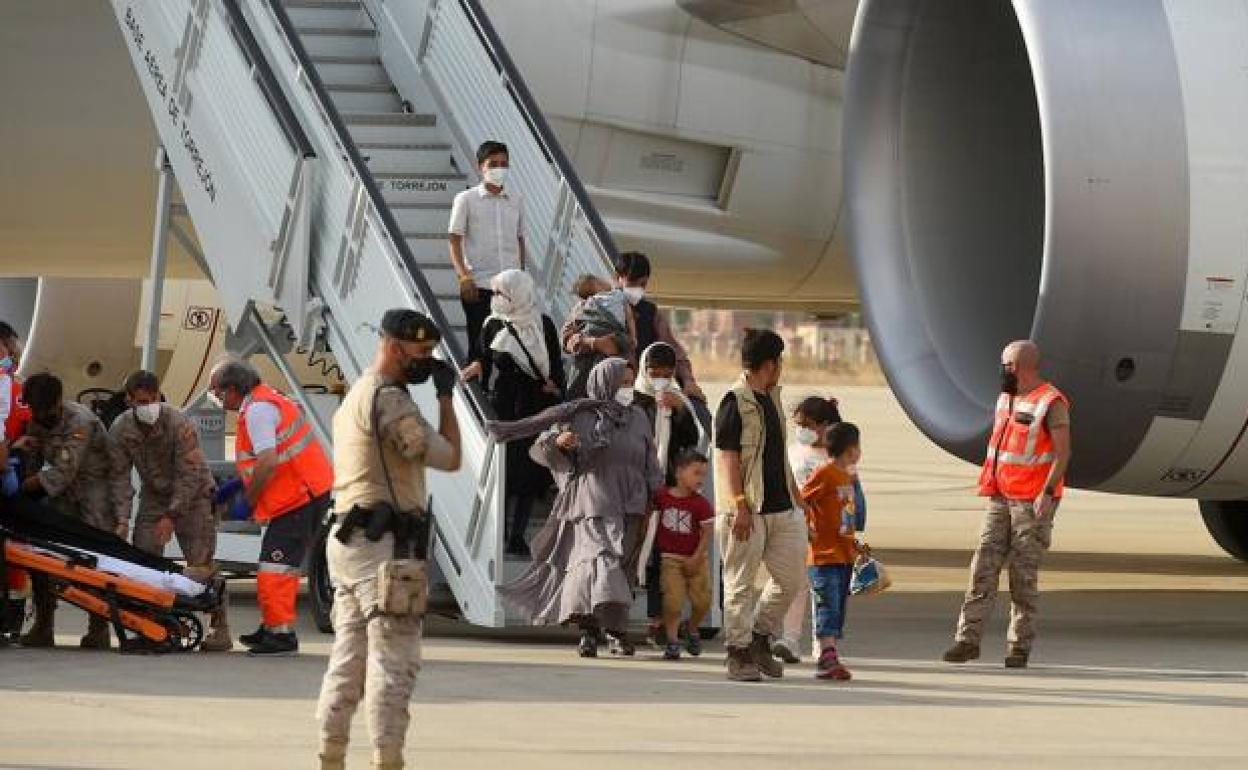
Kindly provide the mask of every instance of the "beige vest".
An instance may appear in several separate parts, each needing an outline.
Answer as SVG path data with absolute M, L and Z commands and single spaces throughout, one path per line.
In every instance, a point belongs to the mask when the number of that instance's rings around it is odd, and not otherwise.
M 735 395 L 742 423 L 741 450 L 741 466 L 744 492 L 748 506 L 755 513 L 759 512 L 764 497 L 763 460 L 766 437 L 765 423 L 761 406 L 757 400 L 754 392 L 742 375 L 730 392 Z M 734 512 L 736 508 L 728 477 L 720 458 L 721 452 L 715 449 L 716 461 L 715 488 L 716 509 L 721 512 Z M 782 440 L 787 443 L 787 430 L 781 398 L 781 388 L 777 386 L 768 394 L 774 404 L 779 416 Z M 800 500 L 789 462 L 788 454 L 782 447 L 785 475 L 793 505 L 798 507 Z

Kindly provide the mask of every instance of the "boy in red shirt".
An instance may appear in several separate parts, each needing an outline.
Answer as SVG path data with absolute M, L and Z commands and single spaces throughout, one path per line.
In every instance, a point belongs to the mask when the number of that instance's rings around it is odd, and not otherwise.
M 687 598 L 690 605 L 690 614 L 687 624 L 686 648 L 691 655 L 701 655 L 701 645 L 698 628 L 712 605 L 708 554 L 714 521 L 714 512 L 711 505 L 700 493 L 708 468 L 708 459 L 698 451 L 688 450 L 679 455 L 674 463 L 676 486 L 658 491 L 655 501 L 655 513 L 658 517 L 655 543 L 661 559 L 660 580 L 662 591 L 662 612 L 668 640 L 664 654 L 665 659 L 677 660 L 682 656 L 679 635 L 680 620 Z
M 860 433 L 854 424 L 842 422 L 831 426 L 826 433 L 826 444 L 831 461 L 823 465 L 810 476 L 801 491 L 810 532 L 810 545 L 808 555 L 808 572 L 815 603 L 815 631 L 821 651 L 816 667 L 816 678 L 845 681 L 851 678 L 851 672 L 840 662 L 836 643 L 842 637 L 854 561 L 859 551 L 855 535 L 855 504 L 853 468 L 861 458 Z

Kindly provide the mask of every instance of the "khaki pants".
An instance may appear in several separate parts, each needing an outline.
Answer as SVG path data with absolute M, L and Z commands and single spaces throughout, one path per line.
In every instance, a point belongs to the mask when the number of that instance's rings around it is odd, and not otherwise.
M 356 531 L 346 546 L 336 538 L 337 527 L 328 540 L 328 564 L 335 587 L 333 614 L 335 637 L 327 670 L 324 677 L 317 710 L 322 743 L 347 744 L 351 722 L 359 702 L 364 700 L 370 736 L 375 750 L 396 752 L 402 750 L 410 720 L 408 706 L 421 664 L 421 643 L 422 617 L 380 615 L 377 573 L 382 563 L 393 559 L 393 536 L 388 534 L 375 543 L 368 540 L 362 531 Z
M 662 557 L 660 568 L 660 582 L 662 589 L 663 618 L 665 623 L 678 622 L 688 600 L 690 607 L 688 627 L 691 634 L 697 633 L 702 621 L 710 610 L 711 600 L 710 576 L 704 560 L 699 570 L 690 577 L 684 573 L 685 560 L 681 558 Z
M 805 517 L 800 510 L 754 516 L 751 538 L 741 542 L 732 535 L 732 524 L 735 514 L 722 512 L 717 518 L 716 533 L 723 561 L 725 633 L 725 644 L 729 647 L 746 647 L 751 643 L 753 632 L 773 637 L 781 631 L 784 616 L 798 592 L 804 588 L 808 539 Z M 765 567 L 770 577 L 760 597 L 756 591 L 755 582 L 761 567 Z
M 982 637 L 983 626 L 990 613 L 998 590 L 1000 570 L 1007 561 L 1012 608 L 1007 640 L 1012 647 L 1030 650 L 1035 634 L 1035 622 L 1039 600 L 1038 575 L 1043 554 L 1051 544 L 1053 518 L 1037 519 L 1032 501 L 1021 501 L 992 498 L 981 530 L 980 541 L 972 561 L 970 584 L 963 603 L 956 633 L 956 640 L 979 645 Z

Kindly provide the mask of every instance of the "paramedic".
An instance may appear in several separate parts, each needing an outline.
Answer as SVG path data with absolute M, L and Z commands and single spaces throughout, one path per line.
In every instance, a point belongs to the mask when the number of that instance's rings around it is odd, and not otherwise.
M 131 468 L 137 471 L 142 486 L 139 507 L 133 530 L 134 546 L 160 557 L 174 533 L 187 563 L 186 576 L 207 584 L 218 575 L 215 560 L 217 521 L 211 501 L 214 483 L 193 422 L 179 410 L 161 400 L 158 375 L 148 371 L 137 371 L 126 378 L 123 388 L 129 409 L 117 417 L 109 430 L 113 453 L 113 502 L 118 520 L 129 521 L 134 493 L 131 483 Z M 211 631 L 200 646 L 204 651 L 227 651 L 233 647 L 224 603 L 210 618 Z
M 309 419 L 296 403 L 262 382 L 256 368 L 238 358 L 226 358 L 215 366 L 210 376 L 209 399 L 227 410 L 239 412 L 235 451 L 236 464 L 245 492 L 230 508 L 231 519 L 253 518 L 266 527 L 262 541 L 257 580 L 257 596 L 263 622 L 256 632 L 239 637 L 252 656 L 287 656 L 299 651 L 295 632 L 296 600 L 304 559 L 313 536 L 329 505 L 333 474 L 328 457 L 316 438 Z
M 22 491 L 31 495 L 46 495 L 48 504 L 62 513 L 82 521 L 91 526 L 126 537 L 127 522 L 118 520 L 111 499 L 111 457 L 108 434 L 99 418 L 88 408 L 75 402 L 63 401 L 62 382 L 52 374 L 42 373 L 30 377 L 25 384 L 24 396 L 34 416 L 24 435 L 13 443 L 13 448 L 33 453 L 40 470 L 22 482 Z M 54 617 L 57 601 L 46 576 L 34 575 L 32 579 L 35 619 L 31 629 L 21 640 L 22 646 L 49 647 L 54 645 Z M 91 614 L 88 631 L 79 643 L 84 648 L 107 649 L 112 642 L 106 618 Z
M 330 575 L 336 588 L 333 607 L 335 638 L 317 709 L 320 732 L 320 767 L 324 770 L 342 770 L 352 718 L 360 701 L 364 700 L 376 768 L 403 768 L 403 751 L 409 720 L 408 705 L 421 662 L 421 634 L 427 587 L 425 569 L 430 523 L 426 509 L 425 467 L 454 472 L 461 463 L 461 440 L 451 395 L 457 376 L 452 368 L 432 355 L 440 339 L 439 331 L 421 312 L 394 308 L 383 315 L 379 348 L 373 363 L 354 384 L 334 417 L 335 506 L 339 522 L 327 548 Z M 431 381 L 434 387 L 439 415 L 438 430 L 434 430 L 410 395 L 408 387 Z

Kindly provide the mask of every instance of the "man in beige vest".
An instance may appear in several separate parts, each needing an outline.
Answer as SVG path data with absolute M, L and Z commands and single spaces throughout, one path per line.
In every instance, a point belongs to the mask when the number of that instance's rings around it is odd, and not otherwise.
M 746 329 L 742 345 L 743 375 L 720 403 L 715 418 L 717 538 L 723 562 L 725 634 L 729 680 L 758 682 L 763 674 L 776 679 L 783 675 L 783 664 L 771 655 L 771 638 L 780 630 L 786 609 L 805 584 L 807 530 L 786 449 L 786 431 L 779 386 L 784 341 L 769 330 Z M 763 566 L 770 576 L 759 599 L 755 582 Z
M 414 309 L 387 310 L 381 325 L 381 340 L 374 364 L 357 379 L 333 418 L 334 494 L 337 522 L 327 548 L 328 563 L 335 590 L 333 616 L 335 638 L 318 705 L 322 770 L 342 770 L 353 716 L 363 698 L 372 740 L 374 768 L 393 770 L 404 767 L 403 750 L 409 719 L 408 705 L 420 665 L 420 649 L 426 582 L 422 579 L 427 539 L 425 467 L 454 472 L 460 466 L 461 442 L 452 399 L 457 372 L 432 355 L 440 339 L 438 328 Z M 439 405 L 439 428 L 434 431 L 410 396 L 407 385 L 421 385 L 432 378 Z

